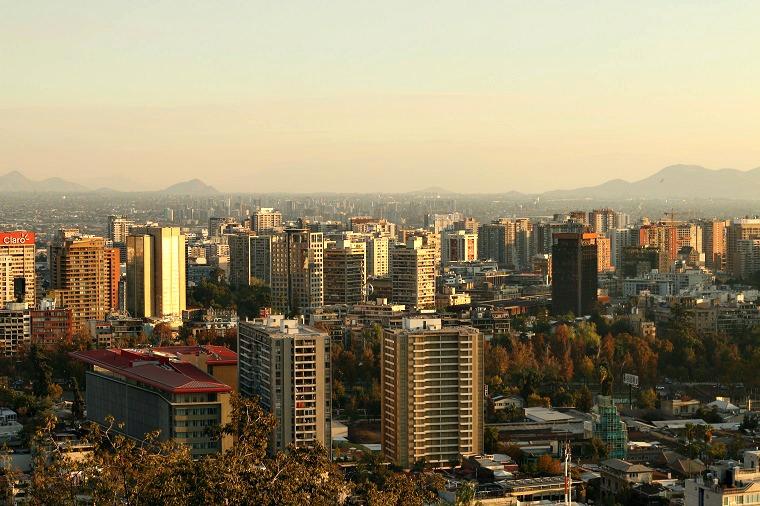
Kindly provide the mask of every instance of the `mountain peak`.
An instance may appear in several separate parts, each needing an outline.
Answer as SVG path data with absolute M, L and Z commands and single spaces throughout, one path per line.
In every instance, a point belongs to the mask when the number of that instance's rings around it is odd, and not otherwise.
M 203 195 L 208 194 L 215 195 L 221 193 L 212 186 L 208 185 L 198 178 L 195 178 L 190 180 L 174 184 L 160 191 L 163 193 L 191 195 Z

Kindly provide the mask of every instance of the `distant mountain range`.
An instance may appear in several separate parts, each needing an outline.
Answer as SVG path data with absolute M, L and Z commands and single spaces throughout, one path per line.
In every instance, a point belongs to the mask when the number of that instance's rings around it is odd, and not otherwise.
M 511 200 L 528 199 L 538 197 L 549 200 L 618 199 L 696 199 L 717 199 L 760 200 L 760 167 L 749 171 L 730 169 L 713 170 L 693 165 L 673 165 L 662 169 L 649 177 L 631 182 L 620 179 L 614 179 L 598 185 L 564 190 L 555 190 L 537 194 L 527 194 L 514 191 L 501 193 L 486 191 L 481 193 L 500 196 Z M 13 192 L 50 192 L 61 193 L 123 191 L 136 191 L 138 187 L 132 184 L 120 184 L 116 187 L 88 188 L 82 185 L 55 177 L 39 181 L 30 180 L 17 170 L 0 176 L 0 193 Z M 219 195 L 219 190 L 197 179 L 177 183 L 155 192 L 176 195 Z M 436 186 L 409 193 L 422 194 L 455 195 L 460 193 Z
M 4 175 L 0 176 L 0 192 L 57 192 L 66 193 L 87 191 L 88 189 L 81 185 L 67 181 L 57 177 L 45 179 L 40 181 L 34 181 L 27 178 L 18 171 L 11 171 Z
M 12 171 L 0 176 L 0 193 L 19 192 L 62 193 L 105 192 L 135 191 L 127 188 L 100 187 L 94 189 L 56 177 L 37 181 L 29 179 L 18 171 Z M 178 195 L 215 195 L 221 193 L 217 190 L 198 179 L 191 180 L 177 183 L 156 192 L 160 193 Z
M 674 165 L 669 166 L 646 178 L 632 182 L 617 179 L 611 180 L 599 185 L 567 190 L 556 190 L 543 193 L 540 197 L 548 199 L 566 199 L 603 198 L 608 199 L 647 198 L 658 199 L 691 198 L 739 199 L 744 200 L 760 200 L 760 168 L 744 171 L 729 169 L 713 170 L 693 165 Z

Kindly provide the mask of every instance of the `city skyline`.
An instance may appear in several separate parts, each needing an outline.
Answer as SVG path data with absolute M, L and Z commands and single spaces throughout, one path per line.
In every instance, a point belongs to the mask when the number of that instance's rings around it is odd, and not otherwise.
M 319 8 L 301 2 L 277 7 L 253 3 L 230 10 L 209 5 L 133 5 L 61 6 L 46 3 L 15 5 L 0 22 L 0 44 L 13 50 L 0 54 L 0 64 L 6 70 L 1 97 L 0 173 L 18 169 L 33 180 L 56 176 L 79 182 L 166 186 L 180 180 L 200 178 L 224 191 L 282 192 L 296 181 L 311 191 L 395 191 L 398 187 L 427 188 L 430 180 L 466 176 L 466 189 L 531 192 L 585 185 L 617 177 L 634 181 L 675 162 L 747 169 L 760 165 L 760 122 L 746 112 L 760 106 L 752 84 L 760 73 L 750 51 L 759 41 L 752 22 L 760 13 L 756 4 L 698 2 L 682 5 L 647 2 L 632 7 L 621 3 L 557 5 L 484 2 L 465 7 L 452 2 L 364 6 L 335 1 Z

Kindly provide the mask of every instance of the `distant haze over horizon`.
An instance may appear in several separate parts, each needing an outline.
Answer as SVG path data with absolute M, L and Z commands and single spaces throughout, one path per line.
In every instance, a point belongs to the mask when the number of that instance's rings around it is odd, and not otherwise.
M 157 189 L 197 178 L 223 192 L 403 192 L 433 187 L 464 193 L 541 192 L 596 185 L 618 178 L 634 183 L 676 163 L 750 170 L 760 164 L 760 93 L 760 63 L 753 53 L 760 44 L 760 2 L 575 2 L 384 2 L 370 5 L 350 1 L 224 4 L 175 2 L 149 3 L 104 1 L 94 4 L 23 2 L 7 7 L 0 18 L 0 88 L 0 175 L 15 169 L 33 181 L 57 177 L 92 188 Z

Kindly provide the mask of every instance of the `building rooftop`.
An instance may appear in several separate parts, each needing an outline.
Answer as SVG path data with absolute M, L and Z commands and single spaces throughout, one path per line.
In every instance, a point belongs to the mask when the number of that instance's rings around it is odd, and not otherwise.
M 238 354 L 224 346 L 210 345 L 197 345 L 195 346 L 168 346 L 140 349 L 132 349 L 128 351 L 145 354 L 147 356 L 154 355 L 165 356 L 169 358 L 175 358 L 179 359 L 182 355 L 197 355 L 204 354 L 207 356 L 206 363 L 212 365 L 233 365 L 238 363 Z
M 575 417 L 549 408 L 541 407 L 524 408 L 525 417 L 533 421 L 546 423 L 547 422 L 552 422 L 571 421 L 576 419 Z
M 149 356 L 140 350 L 118 349 L 98 349 L 84 351 L 70 352 L 72 357 L 83 362 L 135 381 L 148 385 L 163 391 L 175 394 L 184 393 L 198 393 L 231 392 L 231 387 L 220 382 L 191 364 L 174 360 L 166 356 L 155 355 Z
M 626 473 L 640 473 L 653 471 L 651 469 L 643 465 L 639 464 L 635 464 L 625 461 L 621 459 L 613 458 L 614 459 L 609 459 L 602 462 L 602 467 L 606 467 L 614 470 Z

